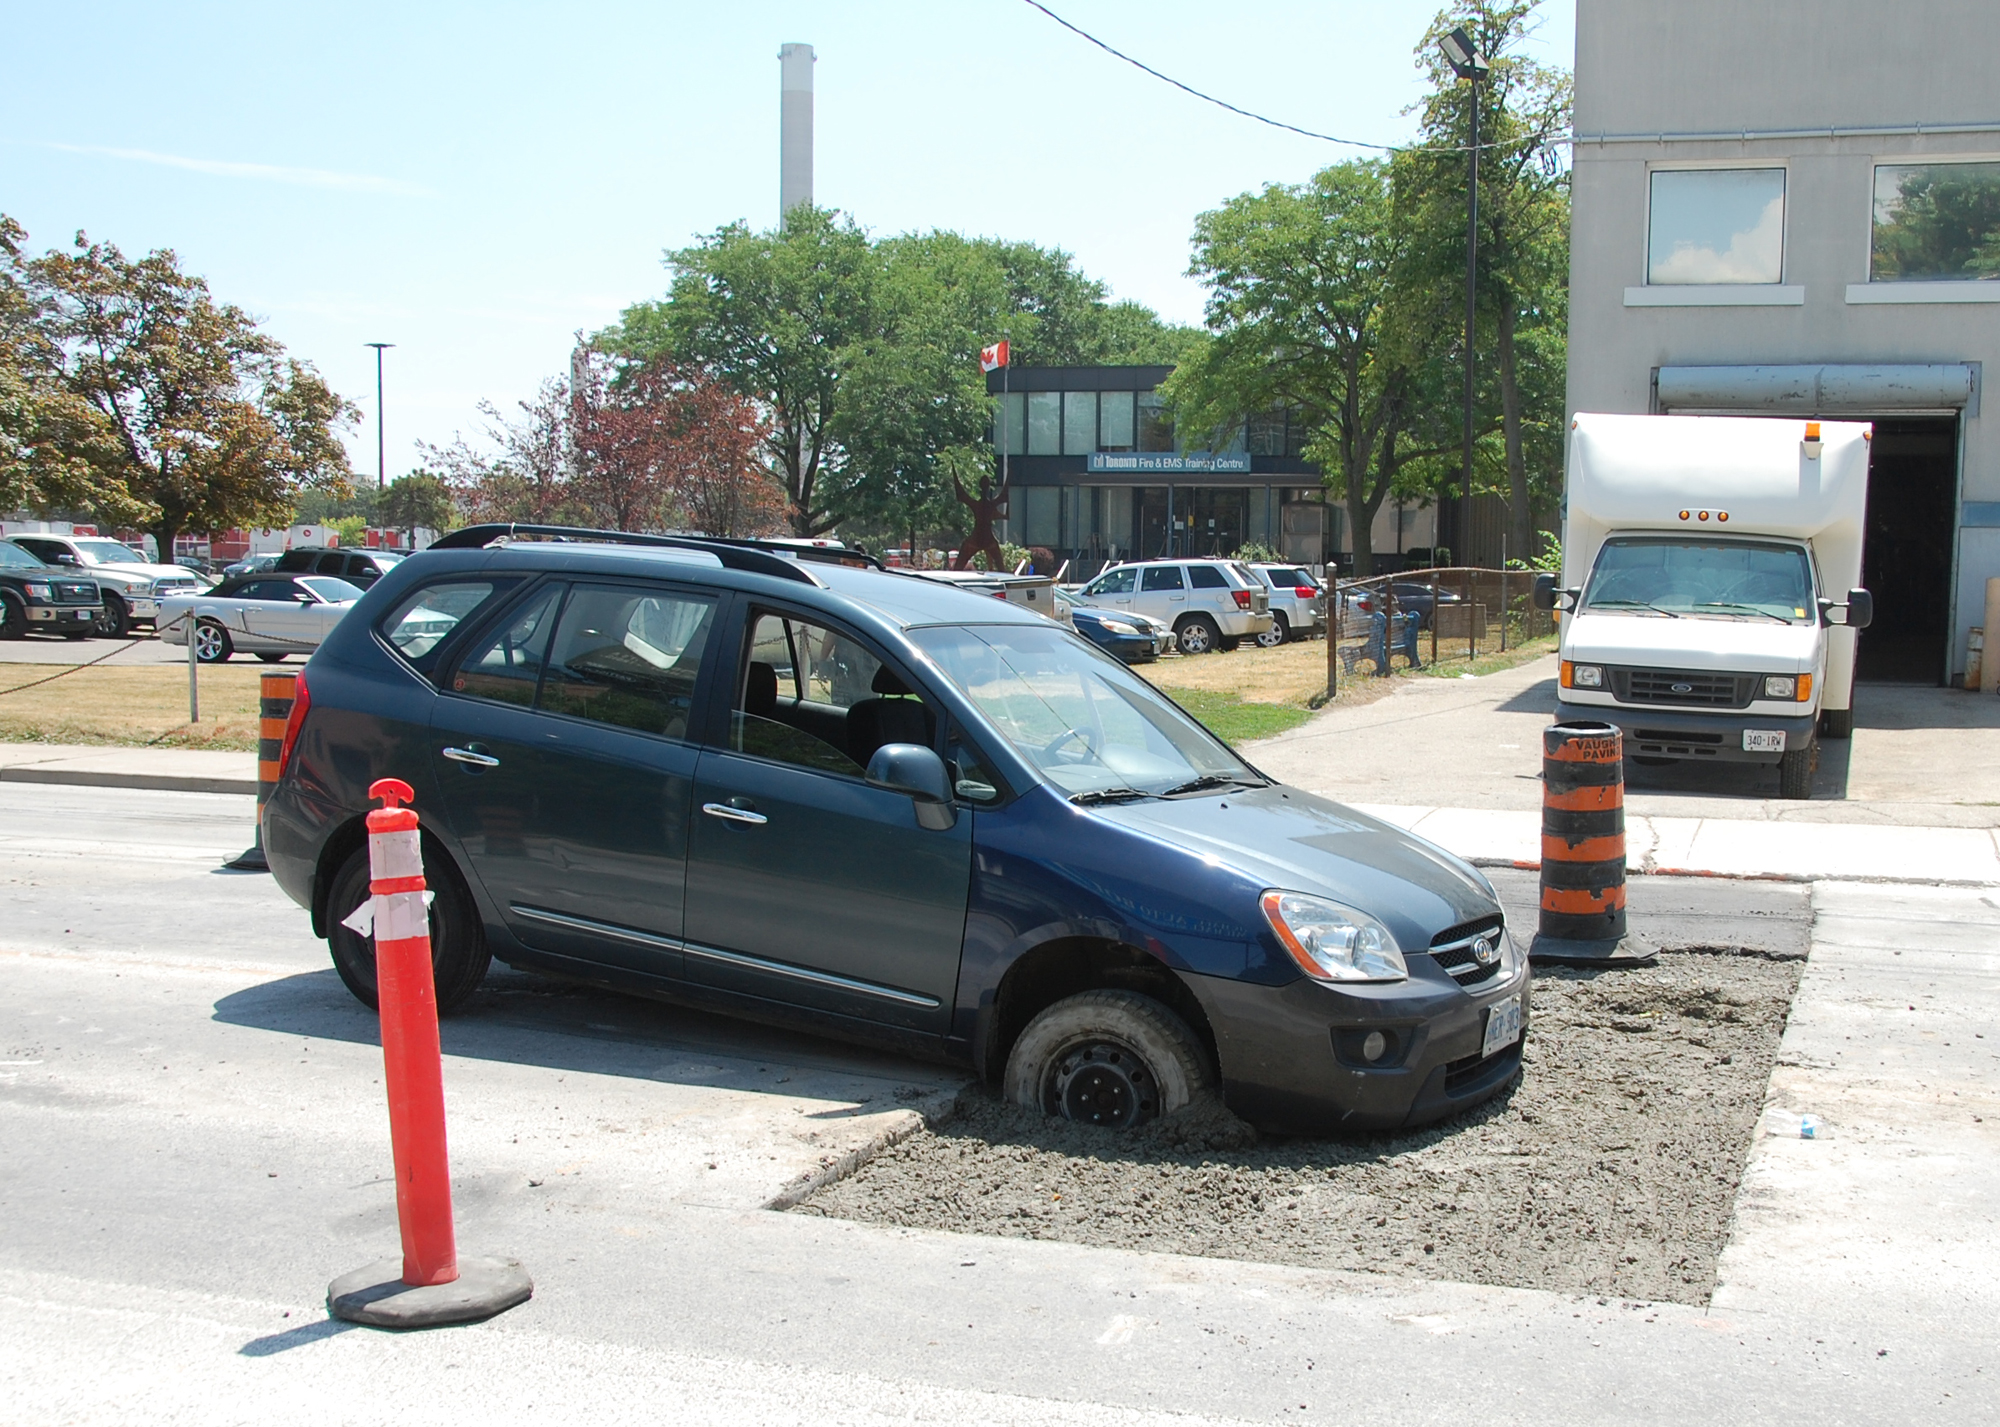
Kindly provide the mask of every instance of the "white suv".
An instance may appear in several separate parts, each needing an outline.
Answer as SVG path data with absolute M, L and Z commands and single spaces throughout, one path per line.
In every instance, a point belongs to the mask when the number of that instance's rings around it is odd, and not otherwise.
M 1192 655 L 1234 648 L 1239 640 L 1264 635 L 1274 627 L 1269 588 L 1240 562 L 1212 559 L 1142 561 L 1113 567 L 1086 584 L 1081 593 L 1094 607 L 1129 610 L 1167 624 L 1174 632 L 1180 652 Z

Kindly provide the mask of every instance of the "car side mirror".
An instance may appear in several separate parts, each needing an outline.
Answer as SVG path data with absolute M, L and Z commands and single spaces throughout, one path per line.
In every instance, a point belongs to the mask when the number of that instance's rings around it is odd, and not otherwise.
M 911 797 L 919 826 L 932 830 L 944 830 L 954 826 L 956 819 L 952 781 L 943 761 L 934 750 L 920 745 L 905 743 L 888 743 L 876 750 L 864 774 L 869 785 Z
M 1849 590 L 1845 603 L 1828 600 L 1820 601 L 1824 619 L 1831 624 L 1839 624 L 1858 631 L 1869 627 L 1873 620 L 1873 608 L 1872 593 L 1862 589 Z M 1836 611 L 1841 615 L 1839 619 L 1834 618 Z
M 75 568 L 82 566 L 80 559 L 72 553 L 64 552 L 55 555 L 55 563 L 60 566 Z

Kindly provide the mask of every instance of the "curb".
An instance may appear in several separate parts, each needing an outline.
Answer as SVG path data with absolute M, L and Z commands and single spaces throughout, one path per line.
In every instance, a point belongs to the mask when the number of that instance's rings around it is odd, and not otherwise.
M 219 776 L 125 773 L 84 769 L 49 768 L 32 765 L 16 765 L 0 768 L 0 782 L 102 787 L 143 790 L 229 794 L 255 796 L 258 789 L 256 777 L 236 778 Z
M 1762 881 L 1801 885 L 1811 885 L 1822 881 L 1891 886 L 1917 886 L 1959 889 L 1988 889 L 2000 885 L 2000 878 L 1989 880 L 1924 877 L 1873 876 L 1832 872 L 1818 874 L 1758 871 L 1728 871 L 1713 869 L 1668 867 L 1628 868 L 1627 878 L 1702 878 L 1736 881 Z M 1474 856 L 1463 859 L 1474 867 L 1528 871 L 1540 871 L 1540 861 Z
M 780 1212 L 790 1211 L 822 1190 L 851 1176 L 879 1154 L 920 1132 L 946 1122 L 956 1114 L 959 1096 L 966 1086 L 936 1093 L 906 1107 L 912 1113 L 909 1120 L 882 1131 L 865 1144 L 854 1148 L 792 1181 L 761 1206 L 766 1210 Z

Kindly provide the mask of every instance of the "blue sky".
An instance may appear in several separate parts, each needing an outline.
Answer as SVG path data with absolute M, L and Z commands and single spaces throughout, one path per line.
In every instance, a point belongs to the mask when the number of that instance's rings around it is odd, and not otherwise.
M 1193 217 L 1230 196 L 1358 152 L 1284 134 L 1195 101 L 1095 50 L 1017 0 L 454 5 L 407 3 L 34 6 L 12 11 L 0 72 L 0 209 L 25 224 L 36 249 L 66 242 L 79 227 L 130 252 L 169 246 L 223 298 L 246 307 L 367 411 L 348 441 L 358 472 L 375 472 L 373 341 L 387 341 L 387 463 L 392 477 L 417 463 L 416 443 L 476 430 L 481 398 L 508 405 L 565 365 L 572 337 L 665 287 L 660 254 L 736 218 L 767 227 L 777 210 L 778 45 L 795 40 L 816 46 L 816 198 L 881 233 L 934 226 L 1063 246 L 1115 291 L 1185 322 L 1200 318 L 1200 289 L 1184 275 Z M 1239 104 L 1319 131 L 1387 143 L 1407 139 L 1420 82 L 1411 49 L 1438 5 L 1420 0 L 1276 0 L 1232 7 L 1167 0 L 1048 0 L 1052 9 L 1158 68 Z M 1573 55 L 1574 0 L 1549 0 L 1533 57 L 1567 66 Z

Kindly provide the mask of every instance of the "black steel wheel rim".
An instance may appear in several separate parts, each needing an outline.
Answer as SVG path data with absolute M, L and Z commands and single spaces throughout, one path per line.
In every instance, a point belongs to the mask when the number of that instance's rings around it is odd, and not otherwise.
M 1149 1066 L 1129 1048 L 1113 1042 L 1093 1041 L 1067 1049 L 1056 1061 L 1047 1098 L 1049 1111 L 1070 1121 L 1120 1129 L 1144 1125 L 1159 1114 L 1159 1089 Z

